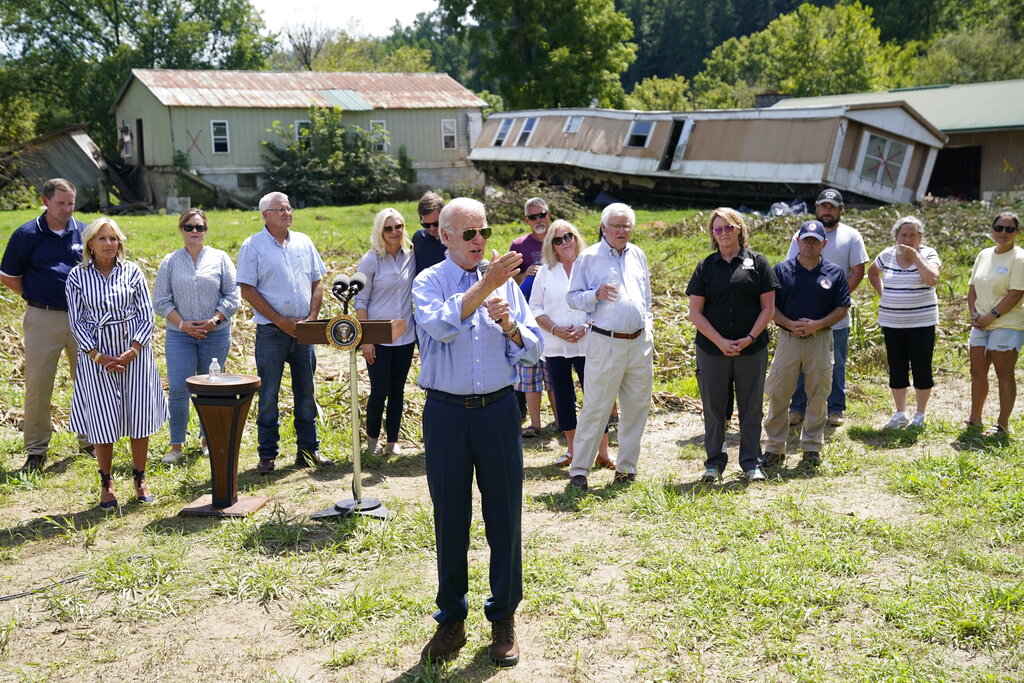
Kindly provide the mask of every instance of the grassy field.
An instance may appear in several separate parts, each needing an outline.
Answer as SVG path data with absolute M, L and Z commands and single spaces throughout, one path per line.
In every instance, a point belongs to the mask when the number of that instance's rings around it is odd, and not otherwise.
M 58 429 L 45 472 L 22 476 L 20 302 L 6 289 L 0 315 L 0 495 L 0 680 L 46 681 L 159 680 L 345 681 L 836 680 L 1010 681 L 1024 679 L 1024 464 L 1019 438 L 981 439 L 959 429 L 968 405 L 965 295 L 970 265 L 987 240 L 991 208 L 966 203 L 919 210 L 944 263 L 939 289 L 943 320 L 936 360 L 937 383 L 926 430 L 880 431 L 891 409 L 872 293 L 866 282 L 858 291 L 851 345 L 849 421 L 830 433 L 819 471 L 783 467 L 766 484 L 747 486 L 735 475 L 736 430 L 730 430 L 731 468 L 718 486 L 698 485 L 704 455 L 684 290 L 695 263 L 709 251 L 702 214 L 689 211 L 640 211 L 635 239 L 649 255 L 656 304 L 656 406 L 644 438 L 637 485 L 612 487 L 609 472 L 595 473 L 588 496 L 565 494 L 565 470 L 549 465 L 565 448 L 555 436 L 525 442 L 524 546 L 525 598 L 517 616 L 524 657 L 517 668 L 499 672 L 486 659 L 489 630 L 481 612 L 487 592 L 487 550 L 478 513 L 471 548 L 469 643 L 451 665 L 421 667 L 417 654 L 433 630 L 434 564 L 432 514 L 423 471 L 419 417 L 423 399 L 411 373 L 401 457 L 365 456 L 363 488 L 397 513 L 393 521 L 346 520 L 328 525 L 310 522 L 307 515 L 347 496 L 352 478 L 348 458 L 347 359 L 326 348 L 318 355 L 323 450 L 343 463 L 320 472 L 283 467 L 268 478 L 255 475 L 255 428 L 252 419 L 242 448 L 240 489 L 274 498 L 257 516 L 238 520 L 179 518 L 178 510 L 208 490 L 209 465 L 199 454 L 195 421 L 183 466 L 162 466 L 166 428 L 153 437 L 148 477 L 158 501 L 149 507 L 127 502 L 114 515 L 99 512 L 95 462 L 77 453 L 73 435 Z M 365 248 L 376 206 L 299 210 L 294 227 L 311 235 L 329 265 L 329 278 L 352 269 Z M 181 245 L 173 216 L 119 218 L 128 236 L 127 253 L 153 277 L 161 256 Z M 246 236 L 262 227 L 256 212 L 211 213 L 208 243 L 234 254 Z M 845 215 L 865 236 L 871 258 L 890 243 L 888 230 L 904 206 Z M 781 258 L 799 218 L 756 221 L 751 245 L 774 261 Z M 247 308 L 237 318 L 229 370 L 253 372 L 253 322 Z M 130 490 L 130 463 L 124 442 L 115 450 L 115 478 L 122 500 Z M 65 426 L 72 388 L 64 368 L 54 398 L 56 421 Z M 282 454 L 294 443 L 287 392 L 282 392 Z M 498 225 L 491 246 L 504 247 L 523 227 Z M 35 212 L 3 214 L 2 239 Z M 596 213 L 577 221 L 588 237 L 596 234 Z M 415 224 L 415 205 L 403 202 L 398 208 Z M 162 364 L 163 332 L 157 331 L 153 343 Z

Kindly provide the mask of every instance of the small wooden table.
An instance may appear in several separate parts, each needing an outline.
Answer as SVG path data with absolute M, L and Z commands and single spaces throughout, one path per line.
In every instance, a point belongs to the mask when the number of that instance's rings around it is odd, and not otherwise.
M 197 410 L 210 453 L 212 493 L 204 495 L 181 510 L 178 515 L 197 516 L 240 517 L 260 509 L 271 499 L 266 496 L 237 496 L 238 455 L 247 415 L 253 397 L 261 383 L 260 378 L 253 375 L 228 373 L 215 378 L 204 374 L 186 378 L 186 384 L 193 395 L 192 400 Z

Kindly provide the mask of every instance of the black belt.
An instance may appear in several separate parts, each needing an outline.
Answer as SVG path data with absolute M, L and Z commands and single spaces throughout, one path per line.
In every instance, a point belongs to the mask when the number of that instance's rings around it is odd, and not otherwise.
M 65 312 L 67 312 L 67 307 L 56 307 L 47 305 L 31 300 L 25 300 L 28 306 L 46 310 Z
M 595 325 L 591 325 L 591 329 L 596 332 L 605 336 L 618 339 L 635 339 L 641 335 L 644 330 L 642 328 L 630 333 L 614 332 L 603 329 Z
M 512 392 L 512 386 L 507 386 L 503 388 L 487 394 L 477 395 L 458 395 L 431 389 L 426 389 L 427 398 L 451 405 L 457 405 L 469 409 L 481 408 L 494 403 L 508 395 Z

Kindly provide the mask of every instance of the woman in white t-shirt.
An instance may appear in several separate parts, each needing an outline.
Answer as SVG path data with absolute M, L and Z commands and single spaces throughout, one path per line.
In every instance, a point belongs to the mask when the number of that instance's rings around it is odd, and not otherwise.
M 1009 430 L 1008 421 L 1016 400 L 1015 366 L 1024 338 L 1024 309 L 1021 305 L 1021 299 L 1024 294 L 1024 250 L 1014 245 L 1020 222 L 1016 213 L 1003 212 L 996 215 L 991 227 L 991 237 L 996 246 L 985 249 L 979 254 L 971 271 L 968 304 L 973 327 L 969 338 L 971 378 L 971 413 L 964 426 L 974 427 L 982 425 L 982 412 L 989 388 L 988 379 L 989 367 L 994 365 L 998 382 L 999 415 L 996 423 L 984 435 L 1006 434 Z
M 889 384 L 896 411 L 883 428 L 924 427 L 926 408 L 933 385 L 932 360 L 938 321 L 938 302 L 935 288 L 942 262 L 934 248 L 923 245 L 924 223 L 918 217 L 908 216 L 898 219 L 892 229 L 895 244 L 883 250 L 869 266 L 867 275 L 871 285 L 879 295 L 878 320 L 884 336 L 889 370 Z M 911 370 L 915 390 L 916 410 L 912 418 L 907 415 L 907 399 Z

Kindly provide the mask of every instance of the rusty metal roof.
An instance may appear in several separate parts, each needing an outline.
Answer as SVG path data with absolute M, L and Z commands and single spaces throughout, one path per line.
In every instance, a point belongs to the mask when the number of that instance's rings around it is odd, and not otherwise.
M 278 108 L 306 108 L 310 106 L 337 106 L 339 93 L 347 91 L 342 100 L 354 105 L 363 104 L 357 109 L 422 109 L 482 107 L 487 104 L 445 73 L 362 73 L 353 72 L 185 70 L 133 69 L 131 75 L 120 91 L 111 108 L 115 109 L 133 80 L 137 80 L 166 106 L 187 107 Z

